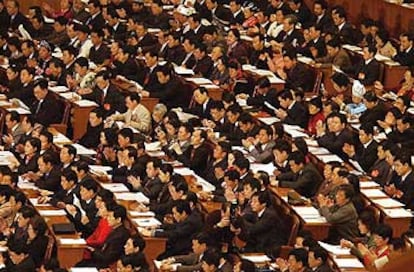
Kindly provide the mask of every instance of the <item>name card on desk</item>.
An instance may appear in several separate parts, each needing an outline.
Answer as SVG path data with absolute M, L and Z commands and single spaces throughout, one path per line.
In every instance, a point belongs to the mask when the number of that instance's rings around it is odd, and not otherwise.
M 362 189 L 361 192 L 363 194 L 367 197 L 370 198 L 389 198 L 382 190 L 378 189 Z
M 42 216 L 66 216 L 66 214 L 65 210 L 39 210 L 39 214 Z
M 372 199 L 371 201 L 376 204 L 384 208 L 398 208 L 406 206 L 402 203 L 398 201 L 388 197 L 387 198 L 377 199 Z
M 60 238 L 59 241 L 61 245 L 86 245 L 86 241 L 84 239 L 80 238 L 79 239 L 73 238 Z

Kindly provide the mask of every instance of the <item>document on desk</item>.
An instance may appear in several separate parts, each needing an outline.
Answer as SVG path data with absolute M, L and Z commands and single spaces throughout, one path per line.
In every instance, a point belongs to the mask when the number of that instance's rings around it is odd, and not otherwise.
M 20 107 L 15 107 L 17 108 L 7 108 L 7 111 L 10 112 L 15 111 L 19 114 L 22 115 L 26 115 L 31 114 L 30 110 L 28 110 L 24 108 Z
M 131 217 L 155 217 L 155 213 L 151 211 L 144 212 L 134 211 L 128 211 Z
M 89 165 L 90 171 L 94 173 L 94 174 L 101 175 L 107 175 L 109 171 L 110 172 L 111 172 L 113 168 L 109 166 L 99 165 Z
M 194 75 L 194 71 L 192 69 L 188 69 L 184 67 L 180 66 L 175 66 L 174 68 L 175 72 L 179 75 Z
M 393 218 L 409 218 L 413 217 L 413 216 L 412 212 L 403 208 L 394 208 L 390 209 L 384 209 L 382 210 L 388 217 Z
M 185 123 L 189 120 L 193 118 L 199 119 L 200 118 L 196 115 L 184 112 L 179 111 L 175 111 L 180 121 Z
M 320 213 L 319 212 L 315 207 L 311 206 L 292 206 L 292 207 L 296 212 L 298 214 L 302 217 L 305 218 L 316 218 L 321 217 Z
M 70 91 L 68 90 L 70 89 L 66 86 L 54 86 L 52 87 L 48 87 L 49 90 L 55 93 L 62 93 Z
M 284 84 L 285 82 L 284 80 L 280 78 L 275 75 L 268 75 L 267 78 L 268 78 L 270 83 L 273 84 Z
M 384 208 L 400 208 L 405 206 L 404 204 L 398 201 L 388 197 L 384 198 L 376 199 L 371 199 L 372 202 Z
M 89 267 L 77 267 L 76 268 L 72 268 L 71 267 L 70 272 L 99 272 L 97 268 Z
M 76 143 L 71 145 L 76 148 L 78 156 L 79 155 L 87 155 L 85 156 L 92 155 L 96 155 L 97 153 L 97 152 L 91 149 L 89 149 L 79 144 Z
M 350 255 L 350 249 L 348 248 L 343 248 L 339 245 L 334 245 L 322 242 L 323 241 L 318 241 L 319 245 L 323 248 L 330 253 L 334 254 L 335 255 Z
M 132 221 L 136 223 L 139 227 L 158 227 L 162 225 L 162 223 L 154 217 L 149 217 L 151 218 L 133 218 Z
M 85 99 L 81 99 L 83 100 L 78 100 L 73 102 L 80 107 L 96 107 L 100 106 L 95 102 L 90 100 Z
M 265 263 L 271 261 L 271 260 L 267 255 L 263 254 L 254 254 L 252 255 L 242 254 L 241 257 L 243 259 L 250 261 L 254 263 Z
M 181 167 L 179 168 L 174 168 L 174 172 L 183 176 L 188 176 L 196 174 L 194 172 L 194 171 L 187 167 Z
M 280 122 L 280 119 L 276 117 L 260 117 L 257 119 L 263 123 L 269 126 L 275 123 Z M 267 103 L 266 101 L 265 103 Z
M 157 151 L 161 150 L 161 145 L 159 141 L 155 141 L 155 142 L 146 143 L 146 141 L 144 144 L 146 152 L 147 151 Z
M 66 216 L 66 211 L 62 209 L 58 209 L 60 210 L 39 210 L 39 214 L 42 216 Z
M 62 144 L 71 144 L 72 142 L 71 140 L 61 133 L 57 133 L 59 134 L 53 136 L 53 143 L 57 144 L 61 143 Z
M 362 51 L 362 48 L 360 47 L 348 44 L 346 44 L 342 45 L 343 48 L 348 50 L 356 52 L 357 51 Z
M 212 84 L 214 83 L 210 80 L 206 78 L 202 78 L 198 77 L 200 78 L 186 78 L 187 81 L 190 81 L 198 85 L 203 85 Z
M 293 138 L 302 137 L 306 138 L 310 136 L 304 132 L 304 129 L 299 126 L 295 125 L 283 124 L 283 127 L 286 133 L 287 133 L 293 137 Z
M 61 245 L 86 245 L 86 243 L 85 239 L 79 238 L 60 238 L 59 240 Z
M 301 56 L 297 57 L 297 59 L 298 61 L 303 63 L 306 64 L 310 65 L 313 61 L 313 59 L 308 57 L 302 56 Z
M 377 182 L 373 181 L 361 181 L 360 184 L 360 188 L 363 189 L 372 189 L 377 188 L 377 189 L 381 187 Z
M 378 189 L 361 189 L 361 193 L 365 195 L 366 197 L 371 198 L 389 198 L 382 190 Z
M 139 192 L 123 192 L 119 193 L 114 193 L 116 199 L 121 200 L 132 201 L 136 201 L 140 203 L 148 204 L 149 202 L 149 200 L 143 193 Z
M 317 140 L 316 140 L 312 138 L 305 138 L 305 141 L 308 147 L 319 147 Z
M 348 257 L 346 258 L 334 258 L 334 261 L 339 268 L 364 268 L 364 266 L 356 257 L 352 258 L 348 258 Z
M 108 190 L 114 193 L 130 192 L 129 191 L 129 189 L 122 183 L 100 183 L 100 184 L 103 188 Z
M 313 146 L 308 146 L 308 149 L 310 153 L 316 156 L 321 155 L 329 155 L 331 154 L 329 150 L 325 148 L 321 147 Z
M 39 188 L 33 183 L 26 180 L 23 180 L 21 176 L 19 176 L 18 180 L 17 187 L 21 189 L 32 190 L 38 190 Z
M 196 179 L 197 184 L 201 186 L 203 191 L 208 192 L 213 192 L 216 188 L 216 187 L 201 177 L 195 174 L 194 175 Z
M 272 162 L 267 164 L 257 163 L 252 163 L 250 166 L 250 170 L 256 173 L 259 171 L 265 171 L 267 173 L 273 173 L 273 172 L 275 169 L 275 167 L 273 163 Z
M 343 162 L 343 161 L 338 155 L 332 154 L 328 154 L 330 155 L 319 155 L 318 157 L 322 162 L 327 163 L 332 161 Z

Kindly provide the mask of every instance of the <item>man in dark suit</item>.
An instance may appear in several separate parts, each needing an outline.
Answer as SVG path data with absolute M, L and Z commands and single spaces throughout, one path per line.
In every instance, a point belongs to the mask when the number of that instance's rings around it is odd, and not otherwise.
M 144 23 L 142 22 L 138 22 L 134 21 L 134 25 L 137 36 L 138 43 L 137 46 L 138 46 L 138 50 L 144 53 L 150 50 L 155 50 L 158 44 L 158 40 L 152 34 L 148 32 L 146 27 Z
M 309 115 L 306 108 L 299 102 L 295 100 L 291 91 L 289 90 L 284 90 L 279 96 L 279 101 L 281 108 L 275 110 L 276 116 L 286 123 L 292 125 L 297 125 L 303 128 L 306 128 L 308 121 Z
M 34 87 L 34 95 L 36 99 L 35 103 L 32 105 L 31 110 L 35 120 L 46 127 L 53 123 L 60 123 L 62 116 L 62 105 L 54 97 L 48 90 L 48 81 L 44 79 L 40 79 L 35 82 Z
M 287 238 L 287 233 L 283 229 L 280 219 L 275 210 L 270 207 L 271 203 L 269 194 L 266 192 L 258 192 L 253 195 L 251 199 L 251 205 L 252 211 L 258 216 L 254 222 L 249 222 L 242 217 L 241 219 L 244 223 L 244 227 L 242 227 L 242 231 L 245 231 L 247 236 L 247 243 L 244 248 L 246 252 L 264 252 L 268 254 L 278 247 L 286 242 Z
M 331 152 L 343 158 L 347 157 L 346 153 L 344 153 L 342 148 L 345 142 L 355 142 L 353 133 L 346 127 L 347 123 L 346 116 L 342 114 L 338 113 L 331 113 L 327 118 L 326 123 L 328 126 L 326 133 L 323 128 L 317 129 L 317 141 L 319 146 L 327 148 Z
M 177 32 L 173 32 L 168 35 L 168 42 L 164 59 L 170 62 L 177 64 L 181 64 L 183 61 L 186 55 L 185 49 L 184 48 L 180 41 L 181 35 Z
M 265 47 L 264 39 L 265 38 L 261 35 L 258 34 L 253 37 L 252 42 L 253 49 L 249 59 L 249 64 L 253 65 L 259 69 L 268 69 L 267 60 L 267 56 L 271 56 L 272 55 L 271 48 Z
M 9 31 L 14 32 L 16 32 L 19 26 L 19 25 L 23 25 L 26 30 L 30 33 L 32 29 L 32 28 L 29 21 L 19 10 L 19 1 L 15 0 L 10 0 L 12 1 L 7 1 L 6 6 L 7 11 L 10 20 L 8 22 Z M 3 22 L 7 24 L 7 21 Z
M 163 6 L 162 2 L 157 0 L 158 1 L 153 1 L 151 5 L 151 14 L 152 15 L 147 18 L 146 23 L 148 27 L 153 28 L 167 29 L 170 27 L 169 22 L 170 17 L 167 13 L 163 11 Z
M 327 55 L 327 51 L 325 42 L 322 36 L 321 35 L 322 31 L 321 27 L 316 24 L 312 25 L 309 29 L 309 36 L 310 34 L 312 40 L 309 42 L 307 48 L 310 52 L 309 52 L 311 57 L 314 58 L 319 58 L 324 57 Z
M 106 238 L 103 244 L 100 248 L 89 247 L 88 249 L 92 251 L 92 258 L 86 261 L 82 261 L 79 266 L 93 267 L 97 267 L 101 269 L 107 268 L 111 265 L 117 261 L 122 254 L 124 250 L 124 246 L 129 237 L 129 233 L 124 224 L 127 214 L 125 207 L 118 205 L 114 205 L 108 208 L 108 214 L 107 219 L 108 223 L 112 230 Z
M 67 86 L 66 78 L 67 74 L 65 70 L 65 66 L 62 60 L 53 58 L 53 59 L 50 60 L 48 64 L 48 68 L 50 72 L 50 78 L 51 80 L 56 82 L 58 86 Z
M 107 20 L 107 24 L 110 28 L 110 32 L 113 39 L 117 41 L 120 40 L 125 40 L 127 37 L 127 26 L 123 23 L 122 23 L 116 10 L 110 9 L 108 9 L 106 20 Z
M 230 30 L 227 36 L 227 46 L 228 44 L 227 56 L 231 59 L 236 59 L 240 64 L 244 64 L 248 61 L 250 54 L 250 46 L 240 39 L 240 32 L 236 29 L 230 29 Z
M 89 1 L 88 6 L 90 16 L 86 21 L 85 25 L 89 26 L 90 29 L 104 29 L 105 25 L 105 20 L 103 17 L 101 10 L 101 6 L 99 0 L 92 0 L 94 1 Z
M 302 27 L 308 27 L 311 22 L 312 18 L 311 13 L 309 9 L 306 5 L 303 0 L 287 0 L 288 4 L 293 13 L 297 18 Z
M 179 65 L 183 66 L 189 69 L 192 69 L 194 66 L 196 62 L 196 60 L 194 54 L 195 47 L 196 41 L 190 37 L 185 37 L 183 43 L 183 47 L 186 54 L 184 58 L 180 64 Z
M 34 180 L 36 186 L 42 189 L 55 192 L 59 191 L 61 189 L 60 182 L 61 172 L 57 164 L 56 159 L 51 153 L 47 152 L 40 156 L 38 160 L 39 170 L 43 175 L 36 180 Z
M 77 177 L 75 171 L 74 171 L 70 169 L 65 169 L 67 170 L 62 171 L 61 181 L 61 185 L 62 189 L 57 192 L 50 197 L 43 197 L 41 198 L 42 202 L 48 202 L 52 205 L 59 208 L 65 208 L 66 204 L 73 204 L 74 200 L 75 193 L 77 185 Z
M 229 142 L 225 141 L 221 141 L 216 144 L 213 151 L 213 154 L 207 165 L 205 170 L 203 176 L 206 180 L 216 186 L 216 188 L 221 185 L 219 181 L 221 179 L 220 174 L 224 174 L 224 170 L 228 168 L 227 156 L 231 151 L 231 146 Z
M 373 134 L 374 132 L 372 124 L 363 123 L 359 129 L 359 139 L 360 143 L 356 146 L 352 143 L 344 143 L 343 151 L 347 154 L 349 158 L 358 162 L 361 167 L 364 171 L 368 172 L 377 160 L 378 159 L 377 152 L 378 146 L 377 142 L 373 138 Z
M 73 222 L 77 230 L 82 233 L 82 237 L 89 237 L 93 232 L 97 226 L 100 218 L 96 216 L 98 210 L 95 203 L 96 194 L 98 190 L 98 185 L 94 179 L 85 177 L 84 180 L 79 183 L 79 196 L 77 196 L 78 200 L 72 204 L 67 204 L 65 208 L 68 214 L 69 219 Z
M 310 248 L 308 254 L 308 262 L 309 268 L 311 268 L 313 272 L 332 272 L 332 270 L 327 262 L 328 260 L 328 253 L 322 248 L 318 246 L 312 248 Z
M 146 52 L 144 56 L 145 58 L 145 62 L 146 68 L 144 69 L 140 69 L 139 72 L 138 78 L 143 80 L 142 82 L 138 82 L 142 85 L 143 89 L 150 92 L 155 91 L 159 88 L 159 83 L 158 79 L 157 72 L 160 67 L 158 64 L 158 57 L 157 52 L 153 51 L 155 50 L 151 50 Z
M 356 76 L 359 81 L 365 86 L 369 86 L 373 85 L 375 81 L 379 80 L 380 70 L 380 65 L 378 61 L 374 58 L 377 51 L 377 48 L 373 45 L 371 45 L 363 48 L 363 59 L 356 71 Z
M 313 16 L 312 21 L 317 27 L 321 29 L 323 33 L 325 33 L 330 30 L 335 28 L 332 18 L 328 12 L 327 13 L 328 6 L 327 2 L 324 0 L 316 0 L 313 5 Z
M 193 14 L 189 17 L 188 18 L 187 22 L 190 28 L 190 30 L 189 31 L 185 33 L 185 35 L 197 41 L 202 41 L 205 31 L 205 26 L 202 25 L 201 22 L 202 17 L 198 13 L 194 13 L 196 14 Z
M 195 105 L 187 110 L 188 112 L 198 116 L 203 119 L 211 119 L 210 111 L 213 100 L 209 97 L 207 89 L 203 87 L 198 87 L 200 88 L 195 89 L 193 93 L 193 98 L 195 102 Z
M 410 66 L 414 65 L 414 55 L 413 40 L 413 36 L 410 34 L 406 33 L 402 33 L 400 36 L 400 49 L 398 53 L 393 57 L 394 60 L 405 66 Z
M 36 267 L 34 262 L 32 258 L 28 253 L 29 250 L 27 245 L 23 242 L 13 242 L 7 244 L 8 248 L 8 252 L 10 257 L 10 262 L 5 263 L 4 259 L 2 257 L 0 264 L 0 271 L 3 272 L 13 271 L 26 272 L 31 272 L 36 271 Z
M 355 30 L 351 24 L 347 22 L 346 13 L 345 9 L 341 6 L 335 6 L 332 11 L 332 18 L 334 23 L 336 27 L 337 34 L 338 34 L 340 39 L 343 44 L 350 44 L 354 45 L 358 43 L 359 41 Z
M 272 106 L 275 108 L 280 108 L 279 102 L 277 98 L 278 94 L 276 90 L 271 87 L 271 83 L 267 77 L 261 77 L 257 82 L 252 96 L 247 96 L 247 105 L 257 107 L 269 113 L 269 114 L 273 114 L 274 112 L 268 105 Z
M 387 134 L 388 139 L 394 144 L 402 145 L 400 146 L 404 149 L 406 149 L 411 151 L 413 150 L 414 142 L 414 130 L 411 126 L 411 117 L 407 115 L 402 115 L 401 117 L 397 119 L 397 123 L 396 128 L 395 130 Z
M 316 168 L 312 163 L 306 163 L 304 155 L 298 151 L 294 151 L 289 156 L 289 164 L 292 171 L 284 174 L 280 174 L 277 178 L 279 186 L 286 188 L 291 188 L 303 196 L 310 198 L 314 197 L 317 191 L 323 180 L 323 178 Z
M 408 152 L 403 152 L 402 154 L 398 154 L 394 161 L 394 165 L 395 171 L 398 176 L 398 179 L 393 179 L 391 185 L 384 187 L 387 194 L 399 200 L 404 203 L 407 209 L 414 209 L 414 174 L 413 169 L 411 165 L 411 158 Z
M 379 100 L 375 93 L 372 91 L 364 94 L 364 103 L 367 109 L 360 115 L 359 120 L 361 124 L 363 123 L 367 123 L 376 124 L 378 120 L 384 120 L 386 114 L 386 110 L 384 106 Z
M 196 61 L 195 65 L 193 68 L 195 74 L 206 78 L 210 76 L 213 68 L 213 62 L 210 56 L 208 55 L 206 45 L 203 43 L 196 43 L 194 54 Z
M 95 63 L 97 66 L 106 65 L 110 63 L 111 53 L 109 49 L 106 44 L 103 43 L 104 33 L 102 29 L 93 29 L 90 36 L 93 45 L 90 50 L 89 54 L 89 58 L 91 62 Z
M 204 130 L 194 130 L 191 140 L 191 146 L 187 156 L 183 153 L 178 145 L 175 145 L 172 147 L 177 154 L 178 155 L 177 159 L 182 162 L 185 166 L 191 168 L 197 175 L 202 175 L 206 168 L 209 159 L 211 154 L 211 152 L 206 142 L 207 138 L 207 132 Z
M 149 231 L 144 231 L 142 234 L 145 236 L 166 237 L 168 239 L 167 241 L 166 250 L 156 259 L 161 260 L 172 256 L 186 254 L 191 251 L 192 240 L 192 236 L 199 231 L 202 224 L 199 217 L 195 216 L 193 211 L 191 209 L 188 201 L 182 200 L 177 200 L 174 204 L 172 208 L 172 213 L 174 218 L 176 222 L 172 228 L 163 225 L 163 230 Z
M 80 144 L 88 148 L 97 148 L 100 142 L 100 134 L 103 130 L 104 129 L 104 125 L 103 121 L 104 113 L 100 108 L 92 110 L 89 114 L 89 118 L 87 128 L 85 133 L 79 141 L 79 145 Z
M 293 47 L 295 48 L 299 46 L 304 42 L 304 38 L 302 33 L 298 30 L 294 28 L 297 22 L 297 18 L 293 15 L 288 15 L 284 17 L 283 25 L 283 29 L 276 38 L 276 41 L 283 44 L 288 46 L 289 47 Z
M 278 76 L 284 80 L 285 80 L 285 87 L 289 89 L 298 90 L 300 89 L 303 93 L 304 92 L 312 91 L 313 85 L 312 87 L 313 80 L 311 72 L 306 66 L 306 65 L 302 63 L 297 61 L 296 53 L 295 50 L 289 50 L 284 55 L 283 60 L 284 58 L 284 70 L 278 70 Z

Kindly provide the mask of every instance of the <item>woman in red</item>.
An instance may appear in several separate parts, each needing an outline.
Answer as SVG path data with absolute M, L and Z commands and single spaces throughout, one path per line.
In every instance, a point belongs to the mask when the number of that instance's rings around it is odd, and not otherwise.
M 324 123 L 325 117 L 322 111 L 322 102 L 320 97 L 315 97 L 310 100 L 308 105 L 308 109 L 310 116 L 308 123 L 307 132 L 311 134 L 312 135 L 316 135 L 316 128 L 318 124 L 322 125 Z
M 104 189 L 99 191 L 95 199 L 95 204 L 98 209 L 98 213 L 97 214 L 100 218 L 98 225 L 93 233 L 86 239 L 87 247 L 84 252 L 84 259 L 91 259 L 91 253 L 90 248 L 100 248 L 104 243 L 106 239 L 112 230 L 107 220 L 107 213 L 108 207 L 112 205 L 116 205 L 114 200 L 113 193 Z
M 392 228 L 388 225 L 384 224 L 380 224 L 374 229 L 373 234 L 375 245 L 372 249 L 368 249 L 364 244 L 358 244 L 358 250 L 361 252 L 365 266 L 373 266 L 377 269 L 379 269 L 386 264 L 389 260 L 389 256 L 391 252 L 389 244 L 390 244 L 392 238 L 393 232 Z

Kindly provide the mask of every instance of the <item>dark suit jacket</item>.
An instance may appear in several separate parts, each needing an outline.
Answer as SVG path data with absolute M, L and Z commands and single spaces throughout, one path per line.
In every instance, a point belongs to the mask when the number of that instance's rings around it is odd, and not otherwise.
M 270 114 L 274 114 L 274 111 L 265 106 L 265 102 L 269 103 L 270 104 L 276 108 L 280 107 L 278 99 L 278 94 L 276 90 L 272 88 L 266 94 L 266 95 L 257 94 L 253 96 L 248 97 L 247 101 L 247 105 L 258 107 L 263 110 L 269 113 Z
M 159 260 L 164 259 L 168 257 L 177 255 L 186 254 L 191 251 L 192 239 L 192 235 L 198 232 L 202 224 L 199 217 L 194 215 L 192 212 L 186 219 L 181 222 L 177 223 L 173 225 L 163 225 L 164 231 L 155 231 L 155 237 L 164 237 L 168 238 L 165 252 L 160 255 L 157 259 Z
M 138 45 L 144 53 L 154 48 L 158 45 L 158 41 L 152 34 L 148 33 L 147 33 L 140 39 L 138 39 Z
M 355 36 L 356 31 L 350 23 L 346 22 L 345 24 L 339 32 L 339 29 L 337 27 L 337 34 L 338 34 L 340 39 L 343 44 L 349 44 L 354 45 L 358 43 L 358 41 Z
M 359 120 L 361 124 L 365 123 L 369 123 L 376 124 L 377 120 L 384 120 L 384 119 L 386 112 L 384 105 L 380 102 L 374 108 L 370 109 L 368 109 L 364 112 L 363 112 L 359 118 Z
M 247 63 L 248 58 L 249 60 L 250 52 L 251 50 L 247 44 L 240 40 L 239 40 L 235 46 L 233 47 L 229 47 L 227 52 L 227 56 L 232 59 L 236 59 L 239 63 L 243 64 Z
M 287 74 L 286 84 L 286 88 L 295 89 L 301 88 L 304 92 L 312 90 L 313 86 L 312 87 L 313 81 L 311 71 L 303 64 L 299 62 L 293 67 L 286 72 Z
M 9 267 L 9 265 L 4 269 L 0 270 L 0 271 L 5 272 L 18 272 L 16 271 L 23 272 L 31 272 L 36 271 L 36 267 L 32 257 L 28 256 L 28 257 L 18 264 L 17 265 L 11 264 Z
M 117 261 L 124 251 L 124 245 L 126 241 L 127 241 L 129 237 L 129 233 L 127 229 L 122 225 L 121 225 L 110 232 L 104 243 L 100 249 L 95 250 L 92 254 L 92 259 L 96 264 L 98 268 L 105 268 Z
M 95 127 L 93 127 L 88 123 L 87 129 L 86 132 L 79 141 L 80 144 L 88 148 L 97 148 L 100 142 L 100 132 L 103 131 L 104 124 L 102 122 L 102 124 Z
M 287 116 L 284 120 L 285 123 L 288 124 L 294 125 L 298 125 L 303 128 L 307 128 L 306 127 L 308 123 L 309 115 L 307 109 L 301 103 L 296 101 L 292 108 L 287 110 Z
M 192 145 L 189 149 L 189 153 L 188 151 L 189 156 L 185 154 L 179 155 L 177 159 L 183 163 L 186 166 L 193 170 L 196 174 L 201 175 L 202 175 L 206 167 L 208 161 L 211 154 L 211 152 L 206 143 L 202 143 L 199 147 L 195 148 Z
M 295 29 L 290 33 L 286 32 L 287 31 L 282 30 L 276 38 L 277 43 L 278 42 L 282 42 L 286 45 L 290 45 L 294 47 L 296 47 L 304 42 L 304 38 L 302 33 L 299 30 Z
M 308 47 L 311 48 L 313 48 L 312 47 L 316 49 L 318 53 L 316 57 L 318 58 L 326 56 L 327 52 L 326 47 L 326 45 L 323 38 L 321 36 L 316 42 L 313 40 L 310 42 Z
M 300 172 L 296 174 L 292 172 L 281 174 L 276 178 L 279 180 L 279 186 L 282 187 L 292 188 L 293 189 L 303 196 L 309 198 L 313 197 L 316 193 L 324 178 L 321 175 L 312 163 L 307 163 L 304 167 Z
M 51 191 L 56 192 L 61 188 L 60 184 L 61 178 L 61 174 L 62 174 L 59 168 L 60 167 L 54 166 L 51 171 L 47 174 L 43 174 L 43 175 L 39 180 L 35 181 L 36 186 L 42 189 Z
M 360 148 L 356 150 L 356 153 L 353 159 L 355 159 L 366 172 L 369 171 L 374 164 L 378 158 L 377 155 L 377 150 L 378 144 L 374 139 L 366 148 L 362 145 L 360 145 Z
M 365 64 L 365 61 L 362 61 L 356 71 L 356 76 L 358 79 L 358 74 L 361 73 L 365 75 L 364 79 L 360 80 L 363 85 L 373 85 L 375 81 L 379 80 L 380 70 L 380 65 L 378 61 L 374 59 L 373 59 L 367 64 Z
M 152 14 L 148 17 L 146 21 L 148 28 L 152 28 L 169 29 L 170 25 L 169 24 L 169 20 L 170 18 L 168 14 L 164 12 L 157 16 L 155 16 Z
M 281 221 L 279 217 L 275 211 L 270 208 L 266 208 L 262 215 L 256 219 L 256 221 L 252 223 L 247 221 L 243 219 L 244 224 L 246 229 L 247 237 L 247 243 L 245 247 L 245 252 L 269 252 L 276 247 L 282 245 L 287 239 L 284 237 L 281 225 Z
M 185 53 L 184 57 L 180 65 L 185 67 L 192 70 L 196 63 L 196 61 L 195 57 L 193 53 Z
M 345 153 L 343 152 L 342 148 L 345 142 L 353 141 L 354 140 L 354 136 L 352 132 L 348 129 L 346 127 L 345 129 L 341 131 L 337 136 L 333 133 L 329 132 L 317 139 L 319 146 L 327 148 L 329 151 L 341 157 L 341 158 L 345 158 L 347 157 Z
M 63 190 L 60 190 L 54 194 L 52 196 L 49 202 L 50 202 L 51 205 L 56 206 L 58 202 L 62 202 L 66 204 L 73 204 L 74 196 L 74 192 L 73 190 L 70 192 L 67 191 L 62 189 Z
M 95 46 L 93 46 L 90 50 L 89 57 L 90 61 L 91 61 L 97 65 L 98 65 L 102 64 L 105 60 L 110 59 L 111 55 L 111 53 L 109 49 L 106 44 L 101 44 L 99 48 L 97 50 Z
M 175 107 L 186 107 L 189 105 L 190 101 L 184 98 L 186 97 L 184 90 L 183 85 L 179 80 L 175 78 L 171 78 L 167 83 L 163 84 L 158 84 L 157 89 L 150 91 L 150 97 L 159 98 L 160 102 L 166 105 L 168 109 Z
M 37 122 L 47 127 L 51 124 L 56 123 L 60 123 L 62 118 L 62 112 L 63 106 L 61 102 L 55 99 L 51 93 L 48 93 L 41 104 L 39 109 L 36 114 L 39 102 L 37 99 L 30 109 L 36 121 Z
M 397 55 L 395 55 L 393 59 L 398 62 L 402 65 L 407 66 L 413 66 L 414 64 L 414 47 L 413 47 L 407 52 L 398 52 Z
M 400 183 L 396 184 L 396 188 L 403 192 L 402 196 L 399 200 L 405 204 L 407 209 L 413 209 L 414 207 L 414 173 L 412 170 L 411 173 L 406 177 L 404 181 L 402 181 L 400 177 L 398 182 Z
M 92 18 L 93 17 L 89 17 L 86 21 L 85 25 L 87 25 L 91 28 L 89 29 L 104 29 L 104 28 L 106 24 L 105 20 L 103 17 L 102 13 L 99 13 L 96 17 Z
M 85 212 L 89 220 L 89 224 L 83 225 L 81 222 L 81 218 L 82 216 L 80 211 L 77 211 L 77 212 L 74 217 L 68 214 L 68 217 L 74 222 L 76 229 L 80 232 L 82 232 L 82 237 L 89 237 L 93 232 L 97 226 L 99 222 L 99 217 L 96 216 L 97 214 L 98 209 L 95 205 L 95 198 L 92 198 L 88 204 L 85 200 L 80 200 L 80 203 L 82 208 Z
M 44 257 L 48 243 L 48 237 L 44 235 L 42 236 L 38 236 L 32 241 L 28 244 L 29 252 L 29 256 L 31 256 L 36 266 L 36 267 L 40 267 L 43 262 Z
M 29 172 L 29 171 L 36 172 L 39 170 L 37 161 L 39 157 L 39 154 L 37 154 L 33 157 L 26 163 L 26 158 L 24 158 L 20 160 L 20 164 L 18 168 L 18 172 L 19 174 L 23 174 Z M 21 137 L 24 138 L 26 137 Z
M 330 30 L 335 30 L 335 27 L 331 15 L 326 12 L 324 16 L 318 21 L 318 19 L 314 14 L 313 17 L 313 22 L 318 26 L 322 28 L 322 32 L 325 33 Z
M 193 69 L 195 74 L 201 74 L 201 76 L 206 78 L 209 77 L 212 71 L 213 66 L 213 62 L 211 58 L 208 56 L 206 56 L 200 60 L 197 60 L 195 65 Z
M 197 103 L 192 107 L 188 109 L 187 108 L 187 112 L 198 116 L 202 119 L 206 118 L 207 119 L 211 119 L 210 111 L 213 101 L 212 99 L 209 99 L 205 107 L 204 106 Z
M 182 45 L 181 44 L 174 47 L 169 47 L 167 46 L 166 50 L 165 59 L 170 62 L 178 64 L 181 64 L 183 61 L 186 55 L 186 53 Z

